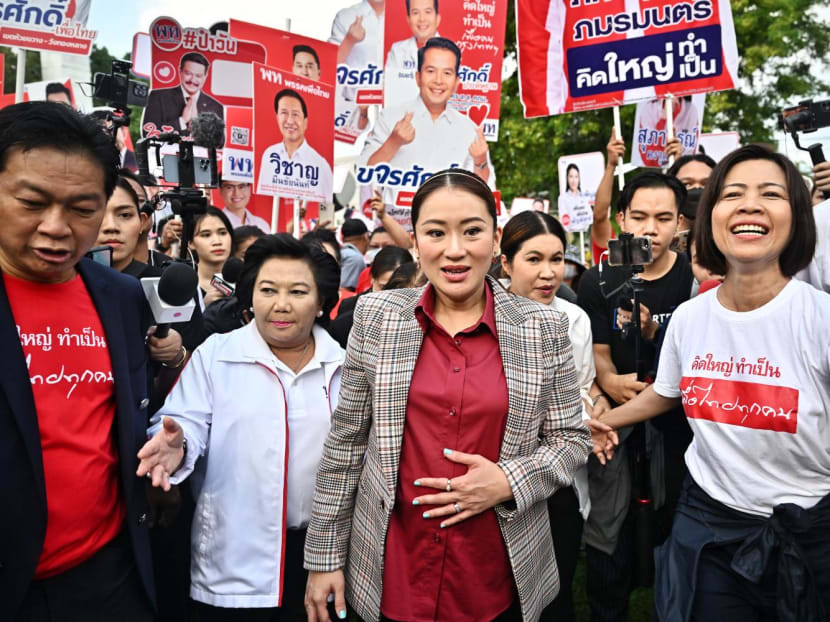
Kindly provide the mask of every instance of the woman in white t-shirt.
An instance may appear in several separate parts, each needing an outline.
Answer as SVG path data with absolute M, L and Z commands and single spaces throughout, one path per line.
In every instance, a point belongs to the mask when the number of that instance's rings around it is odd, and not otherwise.
M 501 263 L 503 272 L 510 278 L 502 281 L 511 293 L 537 301 L 567 315 L 569 323 L 568 330 L 580 392 L 584 406 L 584 418 L 597 417 L 610 408 L 610 404 L 596 383 L 590 319 L 581 308 L 555 296 L 564 278 L 565 264 L 566 232 L 556 219 L 544 212 L 526 211 L 511 218 L 504 227 L 501 243 Z M 590 511 L 587 470 L 584 465 L 575 474 L 572 486 L 560 489 L 547 501 L 560 583 L 559 596 L 545 609 L 542 620 L 575 620 L 571 587 L 576 567 L 584 522 Z
M 808 190 L 791 161 L 760 146 L 746 146 L 727 155 L 712 172 L 700 204 L 695 242 L 700 265 L 725 277 L 722 285 L 681 305 L 673 315 L 664 341 L 656 383 L 632 400 L 602 417 L 602 421 L 615 428 L 645 420 L 682 403 L 695 437 L 685 456 L 689 472 L 669 540 L 657 550 L 656 609 L 660 620 L 828 620 L 830 608 L 830 295 L 792 278 L 812 258 L 816 235 Z

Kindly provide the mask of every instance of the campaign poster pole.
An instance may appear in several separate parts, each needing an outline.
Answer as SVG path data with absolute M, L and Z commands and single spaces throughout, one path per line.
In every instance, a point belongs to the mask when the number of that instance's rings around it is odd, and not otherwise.
M 274 196 L 272 203 L 271 228 L 271 234 L 277 233 L 279 210 L 280 196 Z
M 585 240 L 584 235 L 584 231 L 580 231 L 579 234 L 580 243 L 579 250 L 579 255 L 580 263 L 584 265 L 585 250 L 585 246 L 584 244 Z
M 622 136 L 620 114 L 620 109 L 618 105 L 613 106 L 613 120 L 614 124 L 615 138 L 620 139 Z M 622 163 L 618 163 L 617 169 L 618 189 L 622 190 L 625 184 L 625 180 Z
M 295 198 L 293 202 L 293 234 L 296 239 L 300 239 L 301 235 L 300 228 L 300 217 L 301 199 Z
M 16 78 L 15 93 L 15 103 L 19 103 L 23 101 L 24 95 L 24 90 L 26 66 L 26 50 L 22 48 L 16 48 L 17 60 Z
M 670 95 L 665 98 L 666 131 L 666 143 L 674 137 L 673 116 L 673 97 Z M 670 156 L 668 160 L 668 167 L 672 166 L 674 162 L 674 157 Z

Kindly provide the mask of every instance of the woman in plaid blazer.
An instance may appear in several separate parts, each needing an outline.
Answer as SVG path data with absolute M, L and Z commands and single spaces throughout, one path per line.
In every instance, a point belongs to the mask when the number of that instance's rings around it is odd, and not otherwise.
M 537 619 L 559 589 L 545 499 L 569 484 L 591 449 L 589 432 L 582 421 L 582 408 L 568 337 L 566 316 L 529 300 L 512 297 L 486 273 L 498 251 L 495 200 L 487 185 L 467 170 L 451 169 L 434 175 L 417 192 L 412 205 L 415 248 L 430 284 L 426 288 L 398 290 L 365 295 L 357 305 L 343 373 L 341 393 L 318 473 L 312 517 L 307 534 L 304 565 L 310 571 L 305 604 L 310 621 L 327 620 L 326 599 L 333 592 L 338 617 L 346 618 L 346 599 L 363 619 Z M 413 482 L 399 477 L 408 465 L 422 460 L 409 446 L 418 424 L 430 425 L 446 412 L 430 412 L 414 392 L 430 390 L 420 378 L 430 370 L 415 369 L 438 332 L 459 344 L 471 326 L 485 323 L 492 316 L 493 342 L 501 356 L 495 358 L 506 385 L 499 438 L 493 457 L 444 449 L 445 459 L 468 469 L 459 476 L 436 478 L 426 471 Z M 494 590 L 512 600 L 500 601 L 476 580 L 493 572 L 490 559 L 451 576 L 448 562 L 414 572 L 407 565 L 422 566 L 421 508 L 425 527 L 434 529 L 429 540 L 446 547 L 443 559 L 466 559 L 472 548 L 502 547 L 505 569 L 502 585 Z M 470 533 L 485 533 L 487 519 L 493 524 L 492 543 L 475 540 L 451 552 L 450 547 Z M 409 531 L 393 530 L 397 521 L 409 521 Z M 401 575 L 415 582 L 402 590 Z M 480 603 L 494 603 L 487 616 Z M 464 412 L 465 421 L 472 422 L 476 415 Z

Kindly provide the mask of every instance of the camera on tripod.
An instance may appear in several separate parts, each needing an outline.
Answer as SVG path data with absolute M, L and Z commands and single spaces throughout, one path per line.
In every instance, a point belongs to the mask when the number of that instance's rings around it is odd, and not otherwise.
M 826 100 L 815 102 L 811 100 L 803 100 L 799 105 L 784 109 L 779 116 L 779 124 L 784 131 L 790 133 L 797 148 L 808 152 L 814 166 L 825 161 L 825 157 L 820 143 L 815 143 L 806 147 L 802 146 L 799 139 L 799 133 L 812 133 L 821 128 L 830 126 L 830 100 Z M 830 192 L 824 191 L 824 199 L 830 198 Z
M 652 246 L 652 242 L 650 238 L 644 237 L 636 237 L 629 233 L 621 233 L 618 239 L 610 239 L 608 245 L 608 265 L 613 266 L 630 267 L 639 266 L 641 269 L 643 265 L 649 264 L 653 261 Z
M 113 107 L 118 114 L 111 114 L 107 120 L 111 122 L 113 127 L 124 126 L 129 126 L 130 118 L 130 111 L 129 106 L 146 106 L 149 89 L 147 85 L 129 78 L 132 65 L 129 61 L 113 60 L 110 75 L 99 72 L 94 75 L 92 84 L 93 90 L 92 97 L 103 100 L 107 106 Z

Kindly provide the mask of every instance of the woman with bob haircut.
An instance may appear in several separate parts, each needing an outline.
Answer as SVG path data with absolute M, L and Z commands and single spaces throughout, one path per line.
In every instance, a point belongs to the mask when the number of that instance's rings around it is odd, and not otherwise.
M 339 391 L 344 352 L 323 327 L 338 296 L 339 269 L 333 257 L 286 234 L 259 237 L 247 250 L 237 289 L 240 303 L 251 310 L 253 321 L 231 332 L 212 336 L 196 349 L 162 408 L 151 418 L 150 439 L 139 454 L 142 468 L 151 469 L 154 485 L 166 488 L 190 477 L 196 503 L 191 534 L 191 595 L 199 621 L 299 619 L 304 616 L 303 598 L 306 575 L 302 562 L 305 533 L 311 513 L 315 476 Z
M 830 295 L 792 278 L 812 257 L 817 237 L 809 193 L 796 168 L 786 157 L 759 146 L 746 146 L 728 154 L 714 169 L 701 199 L 695 237 L 698 262 L 706 269 L 725 276 L 722 285 L 682 304 L 674 313 L 665 335 L 656 382 L 630 401 L 600 418 L 614 428 L 633 424 L 682 404 L 695 437 L 685 456 L 689 474 L 678 504 L 671 537 L 657 550 L 656 608 L 660 621 L 769 619 L 818 622 L 830 616 L 830 331 Z
M 487 272 L 499 251 L 495 199 L 484 181 L 468 171 L 451 169 L 438 172 L 418 189 L 412 203 L 414 249 L 429 283 L 425 288 L 385 291 L 366 295 L 358 302 L 345 362 L 341 393 L 317 479 L 313 514 L 306 541 L 305 566 L 310 570 L 305 603 L 310 622 L 327 621 L 326 600 L 332 593 L 338 617 L 346 618 L 346 600 L 364 620 L 536 620 L 556 593 L 558 582 L 545 500 L 570 482 L 592 447 L 585 425 L 564 315 L 527 299 L 510 296 Z
M 565 276 L 566 233 L 559 221 L 546 213 L 528 210 L 511 218 L 504 227 L 501 242 L 501 268 L 509 278 L 503 282 L 510 292 L 550 307 L 568 316 L 568 333 L 571 343 L 580 392 L 585 408 L 583 418 L 596 417 L 610 408 L 610 403 L 594 380 L 596 376 L 590 318 L 580 307 L 556 296 Z M 575 615 L 571 587 L 577 564 L 582 537 L 583 525 L 590 511 L 587 467 L 582 467 L 576 472 L 572 486 L 560 488 L 548 501 L 555 556 L 560 579 L 560 591 L 553 603 L 546 609 L 542 619 L 562 622 L 575 619 Z

